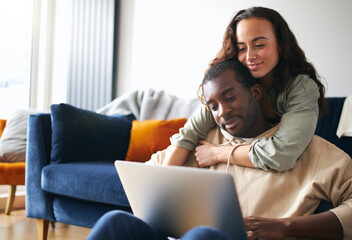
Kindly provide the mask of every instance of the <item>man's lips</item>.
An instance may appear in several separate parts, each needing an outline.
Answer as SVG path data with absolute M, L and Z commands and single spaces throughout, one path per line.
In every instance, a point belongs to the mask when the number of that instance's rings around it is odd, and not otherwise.
M 241 118 L 237 117 L 230 120 L 226 120 L 228 121 L 223 122 L 223 127 L 224 125 L 225 129 L 230 129 L 235 128 L 238 124 L 240 120 L 240 119 Z
M 252 71 L 254 71 L 258 70 L 263 63 L 262 62 L 260 63 L 253 63 L 247 64 L 248 69 Z

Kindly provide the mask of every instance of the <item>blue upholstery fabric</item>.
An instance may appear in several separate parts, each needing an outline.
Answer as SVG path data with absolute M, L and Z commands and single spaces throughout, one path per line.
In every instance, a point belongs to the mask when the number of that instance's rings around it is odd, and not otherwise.
M 336 134 L 345 99 L 345 97 L 338 97 L 336 98 L 327 98 L 327 108 L 328 106 L 327 113 L 323 117 L 318 120 L 318 122 L 315 134 L 320 136 L 330 142 L 334 144 L 352 157 L 352 137 L 344 137 L 338 138 Z
M 52 143 L 51 160 L 53 163 L 84 162 L 102 160 L 106 160 L 125 159 L 129 143 L 130 136 L 130 132 L 132 125 L 133 115 L 121 115 L 111 116 L 103 115 L 90 111 L 77 108 L 67 104 L 55 104 L 51 106 L 52 126 Z
M 88 201 L 57 195 L 53 195 L 53 208 L 57 223 L 58 222 L 85 227 L 92 228 L 94 224 L 98 221 L 98 219 L 106 213 L 112 210 L 122 210 L 128 212 L 132 212 L 129 207 L 122 207 L 120 206 Z
M 25 173 L 26 181 L 26 211 L 27 217 L 46 219 L 52 221 L 56 221 L 52 209 L 52 195 L 46 192 L 41 189 L 41 181 L 40 176 L 43 167 L 50 163 L 51 130 L 51 125 L 50 114 L 36 114 L 34 115 L 30 115 L 28 122 L 28 132 L 26 156 L 26 175 Z
M 106 212 L 111 210 L 118 209 L 126 211 L 131 211 L 129 207 L 124 206 L 101 203 L 62 196 L 48 192 L 42 189 L 41 184 L 45 181 L 42 174 L 43 170 L 46 166 L 60 166 L 65 164 L 52 164 L 50 159 L 52 135 L 51 126 L 51 114 L 37 114 L 29 116 L 28 127 L 27 149 L 26 164 L 26 215 L 31 218 L 44 219 L 54 222 L 59 222 L 76 225 L 84 227 L 92 227 L 97 220 Z M 119 181 L 115 168 L 109 170 L 114 173 L 117 185 Z M 71 181 L 71 183 L 78 183 L 77 179 Z M 59 181 L 52 184 L 58 186 Z M 125 196 L 121 195 L 121 199 Z
M 129 205 L 127 198 L 113 163 L 109 162 L 83 162 L 80 163 L 51 164 L 43 168 L 41 180 L 42 179 L 41 185 L 42 189 L 51 193 L 68 196 L 80 199 L 128 207 Z

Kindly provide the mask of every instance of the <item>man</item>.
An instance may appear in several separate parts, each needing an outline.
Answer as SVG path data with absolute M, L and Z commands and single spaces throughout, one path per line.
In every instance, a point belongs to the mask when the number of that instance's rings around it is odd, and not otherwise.
M 211 168 L 221 171 L 228 171 L 233 175 L 242 211 L 244 217 L 249 239 L 280 239 L 289 237 L 325 239 L 352 239 L 352 163 L 350 157 L 338 148 L 319 137 L 315 136 L 301 157 L 295 168 L 289 171 L 281 173 L 265 171 L 232 164 L 227 165 L 227 161 L 231 162 L 231 151 L 225 151 L 229 158 L 223 162 L 210 164 L 201 162 L 201 157 L 197 156 L 198 163 L 193 155 L 186 161 L 186 165 L 194 166 L 198 164 L 211 165 Z M 239 144 L 250 144 L 253 138 L 270 137 L 274 134 L 278 127 L 270 129 L 262 115 L 259 103 L 262 92 L 261 88 L 254 79 L 247 75 L 241 63 L 226 61 L 214 66 L 207 74 L 202 84 L 203 95 L 202 100 L 206 103 L 219 127 L 212 130 L 201 148 L 214 148 L 218 145 L 229 144 L 228 149 L 233 149 Z M 115 239 L 127 239 L 122 237 L 134 232 L 136 240 L 141 224 L 146 232 L 155 239 L 165 239 L 165 235 L 160 237 L 156 231 L 137 220 L 131 220 L 139 223 L 121 227 L 125 217 L 123 217 L 113 223 L 105 218 L 92 230 L 92 235 L 99 236 L 107 226 L 114 224 L 121 228 L 114 233 Z M 332 202 L 335 208 L 330 211 L 318 214 L 312 214 L 322 199 Z M 154 155 L 148 164 L 162 164 L 167 150 Z M 215 239 L 228 239 L 228 237 L 218 232 Z M 215 232 L 212 230 L 207 233 L 208 239 Z M 205 149 L 196 151 L 201 152 Z

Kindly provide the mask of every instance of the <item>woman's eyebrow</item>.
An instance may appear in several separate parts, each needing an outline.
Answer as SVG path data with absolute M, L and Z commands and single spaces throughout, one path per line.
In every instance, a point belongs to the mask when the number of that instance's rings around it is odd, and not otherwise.
M 252 42 L 254 42 L 258 40 L 265 39 L 263 40 L 267 40 L 269 38 L 262 36 L 258 37 L 257 37 L 252 40 Z
M 262 39 L 266 40 L 269 38 L 262 36 L 254 38 L 251 42 L 254 42 Z M 246 43 L 243 42 L 237 42 L 237 45 L 244 44 Z

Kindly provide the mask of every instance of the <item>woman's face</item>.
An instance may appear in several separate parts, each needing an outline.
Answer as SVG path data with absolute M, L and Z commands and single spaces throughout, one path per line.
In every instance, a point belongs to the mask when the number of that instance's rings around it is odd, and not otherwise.
M 270 77 L 273 70 L 278 63 L 279 59 L 279 50 L 277 40 L 274 31 L 273 27 L 270 21 L 262 18 L 248 18 L 240 21 L 237 25 L 236 35 L 238 52 L 238 60 L 244 64 L 250 71 L 254 78 L 259 78 Z

